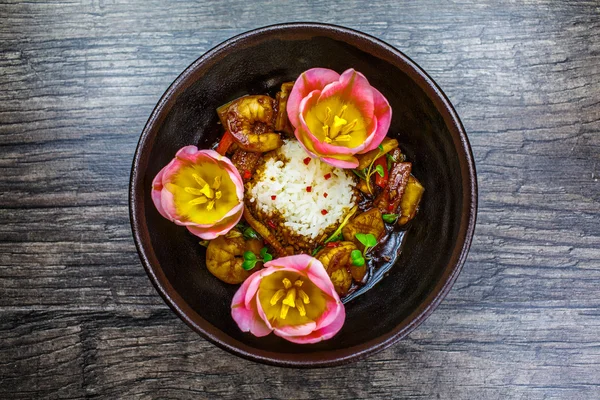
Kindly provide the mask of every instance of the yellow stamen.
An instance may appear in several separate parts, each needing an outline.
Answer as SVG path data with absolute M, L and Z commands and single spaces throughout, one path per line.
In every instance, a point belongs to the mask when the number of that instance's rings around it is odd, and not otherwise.
M 185 187 L 184 190 L 186 192 L 194 195 L 201 196 L 201 195 L 204 196 L 204 193 L 199 189 L 191 187 Z
M 324 125 L 323 127 L 323 131 L 326 138 L 327 139 L 329 135 L 329 125 Z
M 330 116 L 331 118 L 332 111 L 330 107 L 326 107 L 326 113 L 325 118 L 323 122 L 323 123 L 326 127 L 329 122 Z
M 207 210 L 209 211 L 213 209 L 215 202 L 215 200 L 211 200 L 208 204 L 207 206 Z
M 199 174 L 193 173 L 192 175 L 194 179 L 195 179 L 199 186 L 201 186 L 201 187 L 207 184 L 207 182 L 198 175 Z
M 335 141 L 340 142 L 349 142 L 351 140 L 351 136 L 346 134 L 347 135 L 340 135 L 335 138 Z
M 298 291 L 298 296 L 303 300 L 301 301 L 305 304 L 309 304 L 310 302 L 309 296 L 302 290 L 300 288 Z M 299 304 L 300 302 L 296 303 Z
M 296 304 L 296 308 L 297 308 L 300 315 L 301 316 L 306 316 L 306 310 L 303 303 L 299 301 Z
M 303 281 L 300 279 L 299 279 L 294 282 L 294 286 L 301 287 L 303 285 Z
M 358 122 L 358 119 L 354 119 L 353 121 L 347 124 L 342 128 L 341 133 L 342 135 L 349 134 Z
M 285 319 L 289 310 L 289 306 L 284 304 L 283 303 L 280 313 L 280 317 L 281 319 Z
M 287 293 L 282 303 L 285 305 L 287 305 L 293 308 L 294 307 L 296 306 L 295 300 L 296 294 L 296 290 L 295 288 L 291 288 Z
M 216 175 L 218 176 L 215 176 L 214 183 L 212 187 L 215 190 L 219 189 L 220 186 L 222 181 L 222 177 L 220 175 Z
M 277 303 L 281 298 L 285 296 L 286 292 L 284 289 L 279 289 L 272 297 L 270 300 L 270 304 L 273 306 L 277 304 Z
M 210 199 L 214 198 L 214 190 L 210 188 L 208 184 L 205 184 L 204 187 L 203 186 L 201 190 L 200 188 L 200 193 L 204 195 Z
M 284 288 L 287 289 L 291 288 L 292 284 L 290 280 L 288 278 L 284 278 L 282 281 L 284 285 Z
M 189 200 L 189 204 L 193 206 L 196 205 L 200 205 L 205 203 L 209 201 L 208 200 L 206 197 L 198 197 L 194 199 L 190 201 Z
M 347 105 L 343 105 L 339 113 L 339 116 L 340 118 L 344 116 L 343 115 L 345 111 L 348 107 Z
M 347 124 L 347 122 L 345 119 L 341 118 L 336 115 L 335 117 L 334 115 L 334 122 L 332 127 L 330 131 L 329 132 L 329 136 L 331 139 L 335 139 L 340 133 L 343 126 Z
M 324 140 L 326 143 L 331 143 L 333 142 L 331 138 L 327 137 L 325 137 Z

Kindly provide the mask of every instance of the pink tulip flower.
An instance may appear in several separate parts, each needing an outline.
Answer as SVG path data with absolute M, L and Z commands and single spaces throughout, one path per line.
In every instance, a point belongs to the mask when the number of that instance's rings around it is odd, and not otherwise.
M 392 114 L 391 107 L 386 99 L 378 90 L 371 86 L 364 75 L 350 68 L 340 75 L 333 70 L 322 68 L 313 68 L 302 73 L 296 81 L 288 98 L 287 111 L 291 123 L 295 129 L 295 135 L 309 155 L 337 167 L 344 168 L 356 168 L 359 162 L 355 156 L 377 148 L 388 132 Z
M 300 344 L 313 343 L 329 339 L 341 329 L 345 320 L 345 310 L 323 265 L 316 258 L 302 254 L 279 258 L 265 263 L 264 268 L 247 278 L 235 294 L 232 303 L 232 316 L 242 331 L 251 333 L 259 337 L 265 336 L 272 332 L 289 341 Z
M 153 181 L 151 196 L 156 207 L 161 215 L 178 225 L 184 226 L 193 234 L 205 240 L 211 240 L 228 232 L 239 222 L 243 213 L 243 204 L 244 188 L 241 176 L 229 159 L 212 150 L 198 150 L 196 146 L 185 146 L 178 151 L 174 159 L 157 174 Z

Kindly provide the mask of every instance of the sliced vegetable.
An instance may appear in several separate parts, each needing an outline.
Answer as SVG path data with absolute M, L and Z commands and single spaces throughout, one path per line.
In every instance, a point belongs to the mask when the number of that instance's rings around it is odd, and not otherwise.
M 342 232 L 345 240 L 352 241 L 356 244 L 359 249 L 364 249 L 364 244 L 357 239 L 355 235 L 358 234 L 372 234 L 377 241 L 385 234 L 385 227 L 381 213 L 376 207 L 358 215 L 343 228 Z
M 216 149 L 216 150 L 219 154 L 224 156 L 230 147 L 234 142 L 233 136 L 227 131 L 226 130 L 218 145 Z
M 359 159 L 359 164 L 356 169 L 362 170 L 368 167 L 374 160 L 382 155 L 387 153 L 397 148 L 398 146 L 398 141 L 395 139 L 386 138 L 384 138 L 379 147 L 366 153 L 361 155 L 357 155 L 358 161 Z
M 281 90 L 277 93 L 276 97 L 277 107 L 277 113 L 275 118 L 274 129 L 277 131 L 281 131 L 285 129 L 288 123 L 287 110 L 287 100 L 295 82 L 286 82 L 281 85 Z
M 401 225 L 405 224 L 409 221 L 414 218 L 418 209 L 424 191 L 424 187 L 420 183 L 414 176 L 410 175 L 409 179 L 400 204 L 401 214 L 400 218 L 398 222 Z
M 387 166 L 385 157 L 379 157 L 374 163 L 376 170 L 377 174 L 375 177 L 375 184 L 384 189 L 388 181 L 389 172 Z

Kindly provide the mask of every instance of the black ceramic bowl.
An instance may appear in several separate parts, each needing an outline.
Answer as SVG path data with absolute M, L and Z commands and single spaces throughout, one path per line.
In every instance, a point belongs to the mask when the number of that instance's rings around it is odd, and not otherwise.
M 475 170 L 469 143 L 459 118 L 447 98 L 429 76 L 404 54 L 382 41 L 357 31 L 330 25 L 306 23 L 295 23 L 267 27 L 248 32 L 230 39 L 204 54 L 182 73 L 163 95 L 144 128 L 134 157 L 130 188 L 130 208 L 133 233 L 142 262 L 154 285 L 170 307 L 193 329 L 212 342 L 233 353 L 252 360 L 284 366 L 319 366 L 336 365 L 366 357 L 389 346 L 408 334 L 430 314 L 450 289 L 466 258 L 475 226 L 477 198 Z M 351 67 L 365 74 L 371 84 L 382 92 L 392 105 L 393 117 L 389 135 L 398 139 L 402 149 L 413 163 L 413 174 L 424 184 L 425 192 L 421 207 L 406 236 L 401 256 L 387 276 L 371 290 L 346 305 L 347 319 L 342 329 L 333 339 L 312 345 L 295 345 L 273 335 L 261 338 L 240 331 L 230 315 L 230 304 L 237 286 L 225 284 L 213 277 L 205 267 L 205 251 L 187 230 L 161 217 L 150 199 L 151 180 L 182 146 L 193 144 L 206 149 L 223 134 L 215 108 L 244 94 L 274 93 L 282 82 L 295 80 L 300 73 L 312 67 L 325 67 L 341 72 Z

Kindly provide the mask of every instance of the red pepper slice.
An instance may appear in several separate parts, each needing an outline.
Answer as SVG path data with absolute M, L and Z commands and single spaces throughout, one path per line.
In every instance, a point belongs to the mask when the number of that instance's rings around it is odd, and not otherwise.
M 385 188 L 387 184 L 389 176 L 389 172 L 387 168 L 387 164 L 385 156 L 382 156 L 377 159 L 374 163 L 373 168 L 376 168 L 378 164 L 379 165 L 383 168 L 384 174 L 383 176 L 380 176 L 378 172 L 375 172 L 375 181 L 376 185 L 382 188 Z
M 312 187 L 311 186 L 307 186 L 306 189 L 306 191 L 310 193 L 312 191 Z
M 324 179 L 326 180 L 330 179 L 332 175 L 330 174 L 332 173 L 328 173 L 324 175 Z
M 272 195 L 271 198 L 272 200 L 276 200 L 276 195 Z
M 229 131 L 225 131 L 225 132 L 218 145 L 216 149 L 216 150 L 219 154 L 224 156 L 229 148 L 233 143 L 234 141 L 233 137 Z
M 328 211 L 324 209 L 322 209 L 321 212 L 322 215 L 324 215 L 328 214 Z
M 251 172 L 249 170 L 245 170 L 243 175 L 243 179 L 247 180 L 251 178 Z
M 277 228 L 277 226 L 272 220 L 268 220 L 267 223 L 267 224 L 270 228 L 275 229 Z
M 306 157 L 303 161 L 305 165 L 308 165 L 310 163 L 311 159 L 311 157 Z
M 327 198 L 328 197 L 328 193 L 326 192 L 323 193 L 324 198 Z
M 325 247 L 330 248 L 335 248 L 339 246 L 339 242 L 329 242 L 325 244 Z

